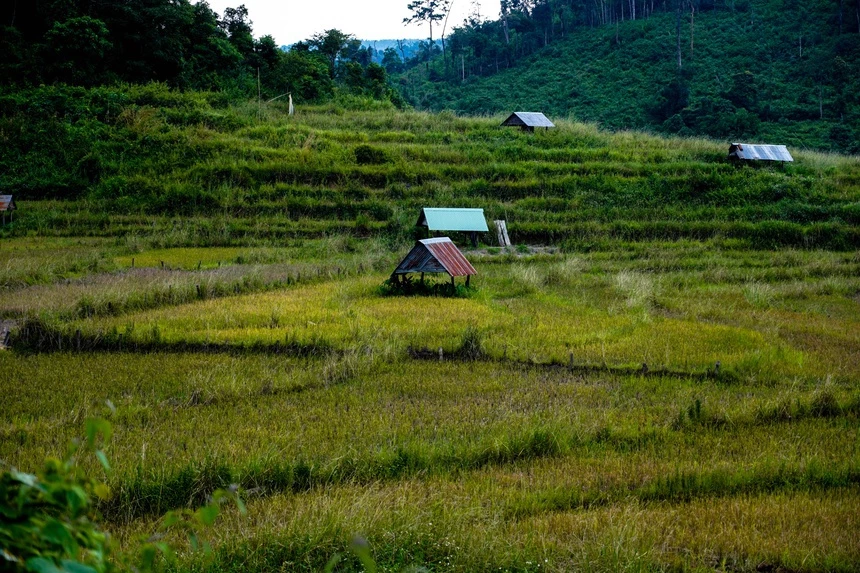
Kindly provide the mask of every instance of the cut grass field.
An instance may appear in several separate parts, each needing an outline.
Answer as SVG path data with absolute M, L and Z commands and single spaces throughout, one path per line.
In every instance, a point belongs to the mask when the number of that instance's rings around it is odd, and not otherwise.
M 82 319 L 57 310 L 50 297 L 36 297 L 19 318 L 42 317 L 44 328 L 73 344 L 78 329 L 87 349 L 0 353 L 3 394 L 0 460 L 31 470 L 46 456 L 60 453 L 89 417 L 107 417 L 116 432 L 110 447 L 112 497 L 101 508 L 126 551 L 168 509 L 201 502 L 210 488 L 238 482 L 250 502 L 250 517 L 227 517 L 210 533 L 217 547 L 213 562 L 188 554 L 175 566 L 190 570 L 320 569 L 358 533 L 368 539 L 378 564 L 387 571 L 418 563 L 436 570 L 553 570 L 754 569 L 763 564 L 803 571 L 852 570 L 860 561 L 854 541 L 860 490 L 858 362 L 860 355 L 857 262 L 854 253 L 724 250 L 693 243 L 654 243 L 611 252 L 530 255 L 471 253 L 480 272 L 467 298 L 386 296 L 378 288 L 384 278 L 369 261 L 365 273 L 325 275 L 251 294 L 235 293 Z M 32 287 L 75 298 L 77 280 L 95 286 L 108 279 L 126 300 L 152 287 L 134 277 L 153 272 L 175 285 L 178 276 L 197 279 L 211 270 L 125 270 Z M 135 253 L 143 260 L 215 260 L 225 253 L 183 249 Z M 270 274 L 287 264 L 280 254 L 257 271 Z M 301 245 L 308 262 L 321 246 L 312 241 Z M 215 272 L 248 272 L 234 263 Z M 396 256 L 379 254 L 376 264 L 396 262 Z
M 267 122 L 232 132 L 207 132 L 211 156 L 197 164 L 155 171 L 167 187 L 192 174 L 228 199 L 226 212 L 177 218 L 95 201 L 39 202 L 0 238 L 0 320 L 16 324 L 11 350 L 0 353 L 0 461 L 31 472 L 48 456 L 62 455 L 90 417 L 109 419 L 115 433 L 106 450 L 113 470 L 104 476 L 97 461 L 81 457 L 79 464 L 112 486 L 100 509 L 122 552 L 131 552 L 166 510 L 200 504 L 213 489 L 237 483 L 250 508 L 247 517 L 228 511 L 207 535 L 215 547 L 210 559 L 182 548 L 170 571 L 320 570 L 338 554 L 337 572 L 363 569 L 348 548 L 355 534 L 364 537 L 380 570 L 397 571 L 415 565 L 434 571 L 854 571 L 860 569 L 860 258 L 856 245 L 857 159 L 799 153 L 794 166 L 737 167 L 724 163 L 722 146 L 702 140 L 662 140 L 643 134 L 609 134 L 571 122 L 547 137 L 497 131 L 490 120 L 383 111 L 346 114 L 321 106 L 292 124 L 270 109 Z M 392 296 L 381 285 L 410 246 L 417 206 L 484 206 L 489 217 L 508 218 L 518 249 L 463 249 L 479 273 L 458 297 Z M 355 165 L 354 145 L 377 145 L 391 161 L 380 165 Z M 240 151 L 229 170 L 212 158 Z
M 41 328 L 21 343 L 50 344 L 55 348 L 148 349 L 258 348 L 319 354 L 352 352 L 356 349 L 383 354 L 405 354 L 408 350 L 456 353 L 470 332 L 480 339 L 482 357 L 542 363 L 575 364 L 584 367 L 642 367 L 698 376 L 713 370 L 719 360 L 723 375 L 769 381 L 785 377 L 853 379 L 858 376 L 860 336 L 856 320 L 859 263 L 854 255 L 797 251 L 780 253 L 771 267 L 755 263 L 756 257 L 771 257 L 767 252 L 729 251 L 713 252 L 675 245 L 655 247 L 625 261 L 603 255 L 544 255 L 514 259 L 501 255 L 484 255 L 474 260 L 480 271 L 480 286 L 465 298 L 381 297 L 379 286 L 386 275 L 312 277 L 314 284 L 294 285 L 265 293 L 230 297 L 229 303 L 209 296 L 205 273 L 183 278 L 190 295 L 162 308 L 78 319 Z M 261 268 L 282 269 L 281 284 L 299 272 L 272 265 Z M 163 291 L 168 278 L 178 277 L 158 275 Z M 75 290 L 65 287 L 60 292 L 71 295 Z
M 321 360 L 199 355 L 143 355 L 110 353 L 81 356 L 68 354 L 3 359 L 14 384 L 37 377 L 43 386 L 22 393 L 5 421 L 3 459 L 28 468 L 46 454 L 62 449 L 87 416 L 103 415 L 112 421 L 116 436 L 108 450 L 116 472 L 109 478 L 116 497 L 103 510 L 123 532 L 147 527 L 150 517 L 204 495 L 209 484 L 240 483 L 253 501 L 250 521 L 230 525 L 221 535 L 235 543 L 229 527 L 247 528 L 241 537 L 257 542 L 300 547 L 310 537 L 322 542 L 312 556 L 319 567 L 350 533 L 363 533 L 387 551 L 410 550 L 384 541 L 403 532 L 387 529 L 390 519 L 427 520 L 446 536 L 469 523 L 475 554 L 460 555 L 461 569 L 471 569 L 477 556 L 507 566 L 517 556 L 506 552 L 491 556 L 503 544 L 532 538 L 521 550 L 532 561 L 552 558 L 552 568 L 566 569 L 565 547 L 549 552 L 528 524 L 556 520 L 571 512 L 588 514 L 630 510 L 679 514 L 688 503 L 751 509 L 760 503 L 774 507 L 796 495 L 833 496 L 833 501 L 856 507 L 860 470 L 856 447 L 860 399 L 854 386 L 743 383 L 727 386 L 718 382 L 604 374 L 576 375 L 560 369 L 485 363 L 395 361 L 379 363 L 333 385 L 319 384 L 327 364 Z M 828 558 L 848 568 L 856 563 L 855 546 L 831 541 L 839 550 L 809 562 L 808 570 L 824 569 Z M 405 492 L 424 501 L 407 502 L 396 514 L 413 507 L 413 515 L 392 516 L 369 500 Z M 291 534 L 291 522 L 320 502 L 320 523 Z M 746 516 L 756 533 L 778 547 L 786 532 L 774 528 L 769 539 L 755 512 Z M 785 555 L 758 550 L 730 555 L 731 559 L 782 560 Z M 637 540 L 655 533 L 651 522 L 625 525 Z M 278 519 L 271 503 L 305 506 Z M 483 523 L 493 532 L 482 546 L 476 534 Z M 677 533 L 689 543 L 704 543 L 693 532 Z M 338 508 L 345 489 L 358 499 Z M 827 522 L 841 528 L 851 513 Z M 626 553 L 642 550 L 636 545 L 618 548 Z M 280 521 L 287 531 L 279 531 L 271 521 Z M 258 531 L 257 519 L 270 524 Z M 44 414 L 27 418 L 33 408 Z M 261 571 L 273 563 L 257 562 Z M 684 544 L 669 551 L 684 553 Z

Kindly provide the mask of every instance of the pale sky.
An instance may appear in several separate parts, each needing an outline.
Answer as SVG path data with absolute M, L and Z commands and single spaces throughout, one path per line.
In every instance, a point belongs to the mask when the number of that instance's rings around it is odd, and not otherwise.
M 248 10 L 255 38 L 271 34 L 279 45 L 288 45 L 308 38 L 316 33 L 335 28 L 361 39 L 368 40 L 417 38 L 426 39 L 429 35 L 428 24 L 403 26 L 402 21 L 411 14 L 407 8 L 409 0 L 208 0 L 210 7 L 222 16 L 225 8 L 244 4 Z M 448 29 L 461 25 L 472 5 L 472 0 L 454 0 L 448 23 Z M 500 0 L 480 0 L 480 12 L 485 19 L 496 19 L 500 9 Z M 441 30 L 441 26 L 434 26 L 433 37 L 437 39 Z

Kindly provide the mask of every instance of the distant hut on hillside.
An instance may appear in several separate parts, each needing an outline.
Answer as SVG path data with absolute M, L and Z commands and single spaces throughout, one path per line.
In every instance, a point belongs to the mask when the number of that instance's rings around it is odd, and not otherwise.
M 556 126 L 542 113 L 538 112 L 513 112 L 500 126 L 511 127 L 520 127 L 523 131 L 534 132 L 536 127 L 542 127 L 547 130 Z
M 469 233 L 473 246 L 477 246 L 477 233 L 489 231 L 482 208 L 423 208 L 419 216 L 416 226 L 426 228 L 430 231 L 453 231 Z
M 8 211 L 10 220 L 11 221 L 12 217 L 12 212 L 16 211 L 16 206 L 13 199 L 13 195 L 0 195 L 0 211 L 2 214 L 2 219 L 4 226 L 6 223 L 6 215 Z
M 455 277 L 466 276 L 466 286 L 469 286 L 470 276 L 477 274 L 474 268 L 448 237 L 419 240 L 416 244 L 392 273 L 392 279 L 399 282 L 402 275 L 419 272 L 423 283 L 425 273 L 447 273 L 451 278 L 451 284 L 454 285 Z
M 784 145 L 770 145 L 739 143 L 731 143 L 728 158 L 740 160 L 759 160 L 785 162 L 793 162 L 793 158 Z

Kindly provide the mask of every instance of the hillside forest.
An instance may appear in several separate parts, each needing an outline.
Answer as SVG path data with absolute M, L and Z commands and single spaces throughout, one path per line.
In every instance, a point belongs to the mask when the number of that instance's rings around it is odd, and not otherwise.
M 503 2 L 501 18 L 489 22 L 473 16 L 454 29 L 444 43 L 446 54 L 427 55 L 399 80 L 407 101 L 420 108 L 474 114 L 530 110 L 595 122 L 608 129 L 649 129 L 669 135 L 704 135 L 721 139 L 743 139 L 857 153 L 860 145 L 860 3 L 850 0 L 795 2 L 776 0 L 512 0 Z
M 331 98 L 339 86 L 347 92 L 400 102 L 397 93 L 388 87 L 384 68 L 372 61 L 371 51 L 350 35 L 338 30 L 325 30 L 285 51 L 269 35 L 254 39 L 252 23 L 245 5 L 226 9 L 221 17 L 204 2 L 191 3 L 187 0 L 149 0 L 145 2 L 73 2 L 55 1 L 24 3 L 16 0 L 14 8 L 4 19 L 0 41 L 0 82 L 10 94 L 32 86 L 61 84 L 84 87 L 161 82 L 178 89 L 215 91 L 225 94 L 225 98 L 250 97 L 274 98 L 289 93 L 299 102 L 319 101 Z M 3 110 L 4 117 L 10 112 L 8 107 Z
M 336 98 L 339 92 L 362 95 L 427 110 L 452 110 L 460 114 L 490 114 L 535 109 L 554 116 L 594 122 L 607 129 L 646 129 L 665 134 L 774 142 L 803 148 L 857 153 L 860 142 L 860 0 L 793 2 L 769 0 L 504 0 L 498 19 L 482 19 L 475 3 L 471 15 L 462 23 L 447 22 L 449 3 L 436 0 L 415 3 L 415 14 L 431 20 L 430 41 L 363 43 L 345 31 L 327 29 L 291 46 L 278 46 L 272 36 L 253 37 L 253 24 L 244 5 L 217 14 L 204 2 L 150 0 L 141 4 L 82 2 L 16 3 L 4 20 L 0 40 L 0 81 L 8 90 L 46 84 L 86 86 L 157 81 L 182 90 L 203 90 L 266 100 L 291 93 L 297 102 L 318 103 Z M 5 118 L 19 111 L 7 103 L 2 113 Z

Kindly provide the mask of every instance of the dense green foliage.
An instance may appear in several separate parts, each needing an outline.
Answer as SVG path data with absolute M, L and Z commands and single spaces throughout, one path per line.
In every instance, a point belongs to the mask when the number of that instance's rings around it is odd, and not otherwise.
M 438 57 L 428 69 L 422 64 L 405 73 L 402 83 L 404 95 L 418 108 L 450 109 L 467 114 L 538 110 L 557 116 L 597 122 L 612 129 L 649 128 L 671 134 L 704 135 L 735 140 L 754 139 L 806 148 L 859 152 L 860 86 L 860 5 L 854 2 L 814 1 L 794 5 L 768 0 L 731 1 L 585 2 L 574 0 L 540 0 L 532 2 L 511 2 L 505 17 L 498 21 L 469 20 L 450 35 L 447 58 Z
M 858 153 L 860 113 L 860 0 L 816 1 L 790 7 L 773 0 L 504 0 L 499 21 L 483 21 L 474 13 L 439 42 L 423 42 L 413 58 L 389 46 L 379 64 L 373 62 L 373 51 L 344 31 L 325 30 L 283 52 L 269 35 L 255 40 L 246 7 L 229 8 L 220 16 L 204 2 L 153 0 L 137 7 L 80 1 L 17 3 L 2 23 L 0 83 L 13 91 L 42 84 L 86 86 L 162 82 L 174 88 L 219 91 L 232 99 L 258 95 L 267 100 L 291 93 L 298 102 L 329 101 L 338 91 L 403 104 L 405 99 L 418 108 L 480 115 L 527 108 L 598 123 L 612 129 L 648 128 L 669 134 L 775 141 L 798 147 Z M 445 3 L 414 2 L 414 17 L 441 26 Z M 388 85 L 387 73 L 401 73 L 398 92 Z
M 108 535 L 98 528 L 96 512 L 91 498 L 98 487 L 103 495 L 107 495 L 107 487 L 76 473 L 70 463 L 50 458 L 37 476 L 12 470 L 0 469 L 0 540 L 4 549 L 0 559 L 4 571 L 36 572 L 65 571 L 72 573 L 94 573 L 108 570 Z
M 141 84 L 160 81 L 176 88 L 221 91 L 236 97 L 261 96 L 268 100 L 291 93 L 300 102 L 330 99 L 338 86 L 350 93 L 400 101 L 399 96 L 387 86 L 385 67 L 372 63 L 370 53 L 353 37 L 338 30 L 321 32 L 287 52 L 278 47 L 270 35 L 255 40 L 248 12 L 244 5 L 226 9 L 221 17 L 204 2 L 192 3 L 188 0 L 151 0 L 142 4 L 52 1 L 31 3 L 15 2 L 8 19 L 4 17 L 0 47 L 0 85 L 18 88 L 42 84 L 60 84 L 89 87 L 122 83 Z
M 41 83 L 64 82 L 73 84 L 94 85 L 120 80 L 130 82 L 164 81 L 183 86 L 210 88 L 225 82 L 239 82 L 255 68 L 269 64 L 275 50 L 271 38 L 254 41 L 245 7 L 227 10 L 222 19 L 204 3 L 191 4 L 188 0 L 173 2 L 155 0 L 139 5 L 116 3 L 69 2 L 17 2 L 3 22 L 4 37 L 2 75 L 4 83 Z

